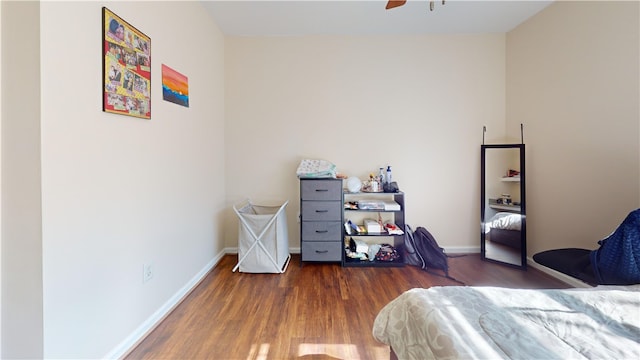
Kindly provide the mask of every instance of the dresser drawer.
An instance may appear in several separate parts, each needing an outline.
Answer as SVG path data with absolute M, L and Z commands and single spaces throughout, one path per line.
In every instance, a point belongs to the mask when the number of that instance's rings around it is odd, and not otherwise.
M 302 221 L 341 221 L 342 217 L 342 209 L 343 205 L 341 201 L 301 201 L 301 211 Z
M 326 242 L 306 241 L 302 241 L 302 261 L 325 261 L 329 262 L 336 261 L 341 261 L 342 252 L 341 247 L 342 242 Z
M 342 200 L 342 180 L 302 180 L 301 183 L 300 193 L 302 200 Z
M 305 221 L 302 224 L 302 232 L 301 230 L 302 241 L 341 241 L 342 235 L 342 224 L 339 222 L 306 221 Z

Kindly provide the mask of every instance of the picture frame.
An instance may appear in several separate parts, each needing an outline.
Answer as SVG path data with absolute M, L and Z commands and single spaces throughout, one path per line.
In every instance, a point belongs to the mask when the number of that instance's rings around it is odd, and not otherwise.
M 139 30 L 107 8 L 103 6 L 102 11 L 102 69 L 103 84 L 102 91 L 104 112 L 126 115 L 147 119 L 151 119 L 151 39 Z
M 163 100 L 177 104 L 189 108 L 189 98 L 188 77 L 181 73 L 162 63 L 161 67 Z

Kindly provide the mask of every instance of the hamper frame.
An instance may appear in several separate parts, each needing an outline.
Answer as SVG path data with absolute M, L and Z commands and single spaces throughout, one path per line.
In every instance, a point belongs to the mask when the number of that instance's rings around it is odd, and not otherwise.
M 255 204 L 249 199 L 233 206 L 234 211 L 238 217 L 239 221 L 238 248 L 238 262 L 232 270 L 234 272 L 239 269 L 242 272 L 265 273 L 284 273 L 289 265 L 291 258 L 288 247 L 288 238 L 285 209 L 288 204 L 288 201 L 276 206 Z M 261 259 L 265 262 L 254 264 L 256 268 L 260 268 L 260 270 L 244 270 L 241 266 L 244 262 L 246 267 L 251 268 L 251 264 L 247 265 L 245 262 L 250 260 L 249 255 L 254 255 L 259 258 L 261 255 L 265 255 L 267 259 Z M 254 218 L 261 217 L 259 220 L 267 220 L 261 228 L 253 228 L 249 220 L 249 216 Z M 273 210 L 277 208 L 274 213 L 257 214 L 254 210 L 259 208 Z M 283 245 L 286 250 L 286 257 L 283 262 L 283 265 L 278 264 L 283 260 L 280 255 Z M 267 232 L 274 227 L 274 238 L 266 238 Z M 275 244 L 275 254 L 270 253 L 267 247 Z M 244 249 L 242 245 L 245 240 L 250 241 L 251 245 Z M 277 231 L 278 228 L 283 228 L 283 234 Z M 248 235 L 248 239 L 242 238 L 243 234 Z M 255 213 L 249 213 L 246 209 L 250 209 Z M 267 244 L 267 242 L 274 242 L 274 244 Z M 265 266 L 270 269 L 265 270 Z M 247 231 L 243 233 L 242 229 Z

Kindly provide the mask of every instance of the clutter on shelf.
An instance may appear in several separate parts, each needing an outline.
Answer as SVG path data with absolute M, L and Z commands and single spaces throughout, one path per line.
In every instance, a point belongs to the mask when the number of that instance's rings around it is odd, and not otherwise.
M 344 224 L 345 228 L 345 232 L 349 235 L 356 234 L 354 235 L 361 234 L 368 234 L 364 225 L 359 225 L 355 224 L 349 220 Z
M 374 175 L 375 174 L 371 173 L 369 175 L 369 179 L 363 183 L 362 191 L 365 192 L 369 192 L 374 193 L 383 192 L 383 185 L 380 181 L 379 177 L 374 176 Z
M 359 200 L 357 201 L 345 201 L 344 206 L 345 210 L 369 210 L 392 211 L 401 211 L 400 204 L 392 200 Z
M 509 169 L 504 177 L 520 177 L 520 171 L 511 169 Z
M 400 256 L 397 251 L 392 245 L 388 244 L 382 244 L 380 248 L 377 252 L 375 258 L 375 260 L 379 261 L 390 262 L 395 261 L 400 259 Z
M 403 235 L 404 233 L 404 231 L 402 230 L 396 225 L 392 223 L 385 223 L 384 226 L 385 230 L 391 235 Z
M 358 200 L 357 203 L 358 209 L 363 210 L 384 210 L 384 203 L 383 201 L 371 200 Z
M 352 266 L 397 267 L 404 266 L 403 258 L 405 217 L 404 210 L 404 193 L 400 191 L 393 193 L 372 194 L 370 189 L 376 189 L 375 185 L 371 188 L 371 183 L 379 183 L 380 179 L 387 179 L 383 167 L 378 175 L 370 174 L 368 180 L 364 181 L 361 193 L 352 193 L 346 187 L 343 196 L 343 245 L 344 249 L 343 258 L 343 266 Z
M 395 224 L 391 222 L 387 222 L 382 225 L 380 220 L 376 221 L 371 219 L 364 219 L 362 225 L 353 223 L 351 220 L 347 220 L 344 224 L 346 234 L 349 235 L 403 235 L 404 231 L 399 227 Z
M 345 248 L 345 253 L 346 257 L 353 259 L 373 261 L 391 262 L 401 259 L 396 249 L 391 244 L 368 244 L 361 240 L 350 237 L 348 244 Z
M 391 166 L 389 164 L 386 168 L 380 167 L 377 175 L 371 172 L 366 180 L 360 180 L 359 178 L 351 176 L 347 178 L 346 185 L 346 190 L 350 193 L 356 193 L 360 192 L 371 193 L 396 193 L 400 191 L 397 182 L 392 180 Z

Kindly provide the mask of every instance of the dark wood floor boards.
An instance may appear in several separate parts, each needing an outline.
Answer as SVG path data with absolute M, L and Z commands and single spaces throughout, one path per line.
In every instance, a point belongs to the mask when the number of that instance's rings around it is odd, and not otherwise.
M 337 264 L 324 264 L 310 263 L 300 267 L 299 256 L 295 254 L 285 274 L 249 274 L 230 271 L 237 262 L 237 256 L 229 255 L 224 257 L 191 293 L 134 349 L 129 353 L 126 359 L 253 359 L 257 360 L 276 359 L 389 359 L 389 348 L 373 339 L 371 332 L 375 316 L 383 306 L 406 290 L 417 287 L 460 285 L 448 279 L 430 274 L 411 266 L 399 268 L 344 268 Z M 471 255 L 449 259 L 451 275 L 469 285 L 532 288 L 565 288 L 569 286 L 534 269 L 524 272 L 520 270 L 481 261 L 476 253 Z

